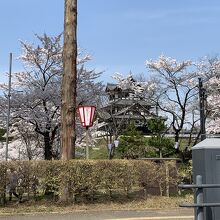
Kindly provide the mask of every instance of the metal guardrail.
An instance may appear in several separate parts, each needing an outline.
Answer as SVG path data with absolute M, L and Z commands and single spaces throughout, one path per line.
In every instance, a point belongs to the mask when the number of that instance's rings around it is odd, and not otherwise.
M 192 204 L 183 204 L 179 205 L 180 207 L 191 208 L 195 208 L 195 214 L 196 220 L 209 220 L 204 217 L 204 208 L 207 207 L 220 207 L 220 203 L 204 203 L 203 198 L 203 189 L 206 188 L 220 188 L 220 184 L 202 184 L 202 177 L 201 175 L 197 175 L 196 178 L 196 184 L 181 184 L 177 187 L 185 189 L 193 188 L 191 189 L 197 189 L 195 193 L 195 199 L 196 203 Z

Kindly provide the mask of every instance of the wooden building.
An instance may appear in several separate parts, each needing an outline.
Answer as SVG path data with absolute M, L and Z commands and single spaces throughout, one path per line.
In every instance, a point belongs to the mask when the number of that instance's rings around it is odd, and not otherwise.
M 156 117 L 156 107 L 151 102 L 140 97 L 136 96 L 134 92 L 130 90 L 123 90 L 116 85 L 117 84 L 112 84 L 108 83 L 105 91 L 108 97 L 108 102 L 99 112 L 99 122 L 105 122 L 109 129 L 113 126 L 119 129 L 118 133 L 124 128 L 132 121 L 138 129 L 145 133 L 149 133 L 146 122 L 149 118 Z

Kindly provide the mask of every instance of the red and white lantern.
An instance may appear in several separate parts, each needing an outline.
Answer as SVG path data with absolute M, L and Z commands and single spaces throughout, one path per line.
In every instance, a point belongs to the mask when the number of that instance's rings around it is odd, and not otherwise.
M 80 122 L 82 126 L 87 128 L 93 126 L 94 112 L 95 114 L 96 107 L 94 106 L 80 106 L 78 107 L 78 111 L 80 118 Z

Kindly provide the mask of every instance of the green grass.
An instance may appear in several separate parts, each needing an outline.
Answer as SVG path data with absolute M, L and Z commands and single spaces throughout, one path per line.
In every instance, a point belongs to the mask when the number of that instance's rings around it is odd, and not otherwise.
M 108 159 L 107 143 L 106 142 L 105 138 L 99 138 L 95 140 L 97 141 L 96 142 L 95 147 L 90 147 L 89 152 L 89 158 L 92 159 Z M 182 151 L 186 147 L 187 143 L 188 140 L 186 138 L 182 138 L 181 140 L 180 138 L 180 148 Z M 78 157 L 80 159 L 84 159 L 85 157 L 85 150 L 82 148 L 77 148 L 77 152 L 81 153 L 83 155 Z M 157 153 L 152 151 L 152 153 L 150 150 L 148 158 L 149 157 L 156 157 Z M 116 148 L 114 159 L 120 159 L 120 155 L 117 151 L 117 149 Z M 145 137 L 146 141 L 146 147 L 147 145 L 147 141 L 149 138 L 150 137 Z
M 104 138 L 100 138 L 96 140 L 96 145 L 93 147 L 90 146 L 89 149 L 89 159 L 108 159 L 108 154 L 106 144 L 106 140 Z M 76 149 L 77 153 L 81 154 L 81 156 L 77 156 L 78 159 L 85 159 L 85 149 L 83 148 L 77 147 Z
M 90 158 L 93 159 L 108 159 L 108 155 L 107 146 L 106 140 L 103 138 L 98 138 L 100 139 L 96 139 L 96 144 L 94 148 L 90 148 Z

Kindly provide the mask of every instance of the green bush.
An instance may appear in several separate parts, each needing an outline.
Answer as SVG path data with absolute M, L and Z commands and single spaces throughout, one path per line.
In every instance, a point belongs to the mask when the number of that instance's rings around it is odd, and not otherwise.
M 170 157 L 170 156 L 174 157 L 175 155 L 175 151 L 174 144 L 173 140 L 172 140 L 169 138 L 158 136 L 153 136 L 148 139 L 148 145 L 153 148 L 158 150 L 153 151 L 155 152 L 155 157 Z

